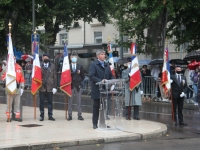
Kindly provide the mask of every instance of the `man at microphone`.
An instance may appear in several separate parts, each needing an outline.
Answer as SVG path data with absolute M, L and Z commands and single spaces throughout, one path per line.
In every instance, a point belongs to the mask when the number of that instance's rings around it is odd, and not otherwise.
M 100 49 L 96 51 L 96 55 L 98 59 L 91 64 L 89 70 L 89 76 L 91 83 L 91 98 L 94 100 L 93 105 L 93 118 L 92 116 L 93 128 L 95 129 L 99 127 L 97 127 L 99 115 L 100 101 L 100 94 L 99 85 L 96 85 L 97 82 L 104 82 L 105 80 L 114 79 L 114 77 L 111 72 L 109 64 L 105 63 L 105 51 Z

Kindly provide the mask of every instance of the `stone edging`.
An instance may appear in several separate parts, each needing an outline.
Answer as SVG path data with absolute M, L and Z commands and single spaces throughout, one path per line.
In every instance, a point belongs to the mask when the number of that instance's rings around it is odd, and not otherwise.
M 1 150 L 38 150 L 52 148 L 57 148 L 68 147 L 85 145 L 102 144 L 116 142 L 128 141 L 143 140 L 155 138 L 161 137 L 167 133 L 167 129 L 166 125 L 160 123 L 161 127 L 160 129 L 150 133 L 141 134 L 133 133 L 128 134 L 130 135 L 115 137 L 108 138 L 88 139 L 84 140 L 68 141 L 63 141 L 52 143 L 54 142 L 48 143 L 42 143 L 28 144 L 18 145 L 11 147 L 3 148 L 2 146 Z

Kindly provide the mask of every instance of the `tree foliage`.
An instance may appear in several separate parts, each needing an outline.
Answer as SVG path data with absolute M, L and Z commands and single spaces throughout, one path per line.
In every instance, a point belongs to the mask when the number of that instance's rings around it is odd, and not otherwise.
M 89 0 L 35 0 L 36 26 L 44 25 L 45 29 L 45 32 L 41 32 L 41 43 L 45 45 L 54 45 L 56 40 L 56 34 L 60 31 L 59 25 L 62 25 L 67 28 L 73 24 L 77 27 L 77 21 L 82 18 L 86 22 L 91 22 L 92 18 L 96 18 L 103 24 L 109 22 L 109 18 L 108 14 L 111 9 L 114 0 L 103 0 L 99 1 Z M 33 33 L 32 28 L 32 0 L 22 0 L 18 1 L 6 0 L 2 0 L 0 3 L 0 37 L 1 55 L 6 52 L 6 34 L 8 34 L 8 25 L 9 19 L 11 19 L 12 27 L 12 33 L 13 45 L 20 49 L 24 48 L 26 51 L 30 52 L 31 48 L 31 33 Z
M 191 43 L 187 51 L 195 50 L 199 49 L 200 45 L 200 31 L 199 24 L 200 12 L 198 11 L 200 7 L 200 0 L 195 1 L 191 0 L 171 0 L 173 1 L 161 0 L 118 0 L 115 7 L 113 12 L 112 16 L 117 20 L 116 24 L 121 33 L 121 36 L 128 36 L 128 41 L 121 42 L 118 40 L 119 44 L 125 47 L 129 47 L 134 37 L 138 46 L 139 52 L 142 53 L 153 54 L 153 57 L 162 57 L 165 44 L 166 34 L 168 38 L 176 37 L 173 43 L 177 45 L 177 47 L 186 42 Z M 182 26 L 186 27 L 180 30 L 181 25 Z

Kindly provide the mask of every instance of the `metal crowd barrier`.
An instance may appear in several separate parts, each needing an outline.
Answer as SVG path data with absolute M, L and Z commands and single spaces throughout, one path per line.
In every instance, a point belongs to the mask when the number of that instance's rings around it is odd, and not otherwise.
M 146 76 L 142 78 L 142 86 L 144 94 L 145 97 L 149 97 L 151 100 L 156 99 L 157 99 L 157 91 L 159 86 L 157 85 L 159 85 L 158 80 L 159 79 L 151 76 Z
M 31 89 L 32 79 L 32 71 L 24 70 L 23 71 L 25 80 L 25 84 L 24 85 L 25 89 Z

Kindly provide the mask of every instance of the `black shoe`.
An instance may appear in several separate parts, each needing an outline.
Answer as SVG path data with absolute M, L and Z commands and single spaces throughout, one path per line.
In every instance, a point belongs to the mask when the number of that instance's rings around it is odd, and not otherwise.
M 80 117 L 79 115 L 78 120 L 82 120 L 83 122 L 84 119 L 81 115 Z
M 56 120 L 52 117 L 49 117 L 48 120 L 54 121 Z
M 44 117 L 40 117 L 40 121 L 44 121 Z
M 187 124 L 183 122 L 180 122 L 179 125 L 186 126 L 187 126 Z
M 129 121 L 128 117 L 125 117 L 127 121 L 128 119 Z
M 134 117 L 134 120 L 140 120 L 140 118 L 138 117 Z
M 93 129 L 97 129 L 99 127 L 97 125 L 93 125 Z
M 177 126 L 177 122 L 175 122 L 175 126 Z
M 110 126 L 106 126 L 108 128 L 112 128 Z
M 15 118 L 15 121 L 22 122 L 22 119 L 18 118 Z
M 7 119 L 7 122 L 11 122 L 12 121 L 11 117 L 9 121 L 9 119 Z
M 70 116 L 66 119 L 69 121 L 72 120 L 72 116 Z
M 200 130 L 199 132 L 196 133 L 199 134 L 200 134 Z

